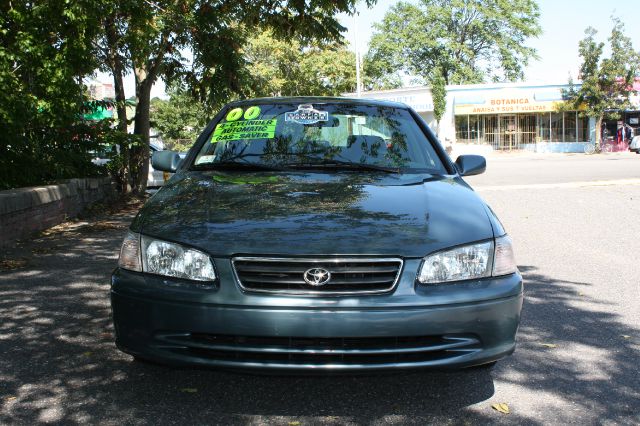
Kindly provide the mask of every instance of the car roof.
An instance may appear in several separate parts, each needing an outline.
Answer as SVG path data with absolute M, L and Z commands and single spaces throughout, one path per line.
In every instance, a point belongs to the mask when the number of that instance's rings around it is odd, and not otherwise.
M 268 97 L 247 99 L 234 101 L 229 104 L 231 106 L 251 104 L 262 103 L 280 104 L 295 103 L 299 104 L 308 103 L 314 104 L 331 103 L 370 106 L 380 106 L 407 109 L 410 107 L 403 103 L 377 99 L 337 97 L 305 96 L 294 96 L 292 97 Z

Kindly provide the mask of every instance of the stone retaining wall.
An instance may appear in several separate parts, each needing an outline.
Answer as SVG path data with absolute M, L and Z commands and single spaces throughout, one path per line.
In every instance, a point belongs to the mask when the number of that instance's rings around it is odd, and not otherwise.
M 71 179 L 55 185 L 20 188 L 10 190 L 0 191 L 0 247 L 5 247 L 17 240 L 22 239 L 58 224 L 69 218 L 75 217 L 89 205 L 96 202 L 115 198 L 115 191 L 109 178 L 86 178 L 84 179 Z

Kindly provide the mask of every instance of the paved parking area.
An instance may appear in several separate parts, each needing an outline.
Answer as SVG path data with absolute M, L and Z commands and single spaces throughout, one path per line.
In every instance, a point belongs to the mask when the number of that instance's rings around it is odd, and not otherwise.
M 121 238 L 133 214 L 133 208 L 89 222 L 76 222 L 48 233 L 0 256 L 0 424 L 16 423 L 187 424 L 471 424 L 498 423 L 543 424 L 639 424 L 640 416 L 640 181 L 640 155 L 610 156 L 557 156 L 547 160 L 515 156 L 490 159 L 487 174 L 468 179 L 499 215 L 516 244 L 518 261 L 526 281 L 526 298 L 517 352 L 490 371 L 418 372 L 388 375 L 333 377 L 289 377 L 259 376 L 207 370 L 175 369 L 136 363 L 114 348 L 108 296 L 108 276 L 115 265 Z M 511 414 L 502 414 L 490 407 L 497 403 L 507 403 Z

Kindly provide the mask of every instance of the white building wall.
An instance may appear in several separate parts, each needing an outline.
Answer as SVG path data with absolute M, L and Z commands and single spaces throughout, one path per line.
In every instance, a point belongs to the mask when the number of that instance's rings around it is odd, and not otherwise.
M 476 102 L 479 108 L 492 108 L 490 114 L 516 114 L 526 112 L 555 111 L 549 105 L 561 99 L 561 90 L 568 85 L 564 83 L 546 85 L 532 84 L 526 83 L 494 83 L 470 85 L 451 85 L 447 87 L 446 110 L 440 122 L 436 122 L 433 111 L 433 101 L 430 88 L 425 86 L 420 86 L 390 90 L 364 92 L 360 98 L 393 101 L 403 103 L 411 107 L 422 116 L 444 145 L 456 147 L 456 131 L 455 127 L 456 101 L 460 109 L 473 107 Z M 562 142 L 536 143 L 534 149 L 542 148 L 544 151 L 556 149 L 567 150 L 581 150 L 584 143 L 595 141 L 595 123 L 590 118 L 588 126 L 589 141 L 560 143 Z M 523 105 L 511 104 L 514 99 L 526 99 Z M 491 145 L 468 146 L 473 149 L 480 148 L 486 148 L 491 149 Z M 355 97 L 356 93 L 344 94 L 349 97 Z M 461 106 L 459 102 L 473 102 Z M 479 114 L 474 112 L 468 112 L 472 115 Z M 457 149 L 462 149 L 462 143 Z

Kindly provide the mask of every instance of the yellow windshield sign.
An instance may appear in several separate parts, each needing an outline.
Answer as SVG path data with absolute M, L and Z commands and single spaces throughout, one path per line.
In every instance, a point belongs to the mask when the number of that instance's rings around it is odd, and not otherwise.
M 211 143 L 226 141 L 249 139 L 269 139 L 274 137 L 277 123 L 277 119 L 263 120 L 254 120 L 245 121 L 236 121 L 217 124 L 211 139 Z

